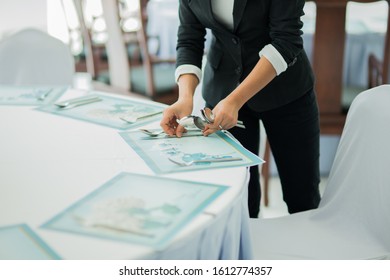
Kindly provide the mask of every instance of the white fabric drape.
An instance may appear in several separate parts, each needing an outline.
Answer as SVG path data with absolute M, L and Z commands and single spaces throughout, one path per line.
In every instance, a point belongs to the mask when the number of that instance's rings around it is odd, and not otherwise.
M 390 259 L 390 163 L 390 85 L 384 85 L 359 94 L 353 103 L 348 114 L 345 126 L 322 200 L 318 209 L 299 213 L 279 218 L 256 220 L 251 220 L 251 231 L 254 244 L 255 258 L 264 259 Z
M 59 40 L 42 31 L 32 28 L 28 28 L 20 31 L 8 37 L 0 42 L 0 84 L 13 85 L 72 85 L 75 71 L 74 60 L 69 47 Z

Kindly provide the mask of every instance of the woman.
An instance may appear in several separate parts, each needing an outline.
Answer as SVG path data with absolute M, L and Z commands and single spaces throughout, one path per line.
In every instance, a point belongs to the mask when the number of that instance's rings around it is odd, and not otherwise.
M 278 170 L 282 186 L 284 200 L 290 213 L 316 208 L 320 202 L 319 186 L 319 119 L 316 98 L 313 88 L 314 76 L 309 62 L 303 49 L 301 17 L 305 0 L 180 0 L 179 12 L 180 24 L 178 31 L 176 77 L 179 87 L 179 99 L 165 110 L 161 122 L 161 126 L 167 134 L 181 136 L 185 128 L 177 124 L 176 120 L 192 113 L 194 91 L 202 76 L 201 68 L 206 29 L 212 30 L 212 38 L 204 71 L 202 93 L 208 107 L 212 108 L 215 119 L 213 124 L 207 125 L 203 133 L 207 136 L 220 129 L 228 129 L 247 149 L 256 154 L 259 152 L 259 118 L 263 122 Z M 260 202 L 259 166 L 251 167 L 248 197 L 248 202 L 250 217 L 258 217 Z M 246 129 L 234 127 L 238 119 L 244 122 Z

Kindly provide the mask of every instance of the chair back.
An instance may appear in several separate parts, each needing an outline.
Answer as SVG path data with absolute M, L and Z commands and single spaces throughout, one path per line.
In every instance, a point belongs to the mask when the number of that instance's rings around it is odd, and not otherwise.
M 158 51 L 159 39 L 158 37 L 152 37 L 147 33 L 148 25 L 148 11 L 147 7 L 148 1 L 144 0 L 129 0 L 137 8 L 136 12 L 131 15 L 138 20 L 138 28 L 134 29 L 131 33 L 136 32 L 137 41 L 141 54 L 141 65 L 131 64 L 130 62 L 130 79 L 132 91 L 142 94 L 155 101 L 171 104 L 177 100 L 178 94 L 178 90 L 177 85 L 174 79 L 174 74 L 176 59 L 174 58 L 160 58 L 155 54 L 150 52 L 151 43 L 156 43 L 156 51 Z M 124 14 L 120 8 L 126 8 L 125 0 L 118 0 L 118 6 L 119 18 L 126 19 L 120 13 Z M 128 35 L 124 31 L 125 41 Z M 127 8 L 129 11 L 129 4 L 127 4 Z M 154 42 L 150 42 L 152 38 Z
M 115 0 L 116 8 L 114 18 L 118 18 L 118 25 L 121 29 L 122 41 L 128 50 L 130 44 L 140 47 L 141 59 L 136 62 L 137 56 L 135 52 L 133 57 L 129 57 L 129 70 L 130 74 L 129 81 L 129 87 L 131 91 L 147 97 L 155 101 L 170 104 L 177 100 L 178 92 L 177 85 L 174 78 L 175 63 L 175 59 L 160 59 L 153 55 L 149 51 L 149 37 L 147 34 L 147 0 Z M 92 38 L 92 33 L 88 25 L 84 16 L 86 12 L 85 0 L 62 0 L 65 1 L 73 1 L 77 10 L 77 14 L 84 40 L 86 49 L 87 68 L 93 79 L 108 84 L 112 84 L 110 72 L 106 70 L 99 70 L 99 58 L 96 54 L 96 50 Z M 125 22 L 131 18 L 132 22 L 136 24 L 131 30 L 126 30 Z M 108 57 L 110 64 L 113 60 Z
M 26 28 L 4 39 L 0 44 L 0 84 L 15 85 L 72 85 L 74 76 L 74 59 L 67 45 L 43 31 L 31 28 Z
M 92 79 L 96 79 L 99 72 L 108 70 L 108 61 L 106 55 L 107 30 L 101 27 L 105 25 L 102 11 L 101 2 L 82 0 L 61 0 L 62 7 L 67 25 L 70 40 L 69 45 L 77 58 L 76 63 L 76 69 L 80 72 L 88 72 L 91 76 Z M 99 14 L 95 11 L 93 13 L 87 13 L 87 8 L 89 8 L 91 4 L 97 4 Z
M 156 74 L 160 74 L 164 71 L 158 70 L 156 69 L 164 64 L 171 69 L 175 66 L 176 58 L 159 59 L 156 55 L 150 53 L 149 49 L 150 45 L 150 41 L 151 37 L 147 33 L 148 16 L 147 9 L 147 1 L 143 0 L 138 0 L 139 4 L 138 15 L 140 19 L 140 27 L 138 31 L 138 39 L 142 54 L 143 62 L 144 69 L 146 77 L 146 94 L 153 99 L 156 100 L 158 99 L 158 94 L 159 90 L 156 85 L 159 78 Z M 177 96 L 175 92 L 176 83 L 175 85 L 173 75 L 167 78 L 172 80 L 171 86 L 173 93 L 168 96 L 169 101 L 164 103 L 171 103 L 176 100 Z M 158 42 L 160 40 L 157 38 L 153 38 Z
M 363 228 L 369 229 L 376 234 L 390 246 L 389 230 L 385 232 L 385 228 L 390 229 L 390 166 L 389 162 L 390 156 L 390 85 L 384 85 L 367 90 L 359 95 L 353 101 L 347 116 L 346 122 L 322 199 L 316 215 L 317 218 L 321 216 L 344 220 L 352 219 L 361 224 Z
M 151 98 L 156 92 L 154 81 L 154 75 L 153 71 L 152 58 L 149 49 L 147 30 L 147 17 L 148 19 L 147 10 L 147 6 L 145 1 L 139 0 L 138 11 L 138 16 L 140 20 L 140 28 L 138 31 L 138 37 L 143 56 L 144 66 L 146 73 L 146 92 Z

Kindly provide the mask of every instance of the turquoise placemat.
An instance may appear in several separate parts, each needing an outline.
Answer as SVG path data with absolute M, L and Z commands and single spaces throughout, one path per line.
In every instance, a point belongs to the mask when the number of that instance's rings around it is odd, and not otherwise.
M 122 130 L 124 130 L 140 126 L 157 120 L 161 118 L 162 114 L 159 114 L 137 120 L 133 123 L 129 123 L 121 119 L 124 118 L 129 119 L 164 111 L 163 110 L 168 106 L 157 103 L 151 103 L 121 98 L 100 93 L 96 91 L 91 91 L 87 96 L 96 96 L 100 98 L 100 101 L 87 104 L 67 109 L 67 108 L 62 109 L 55 105 L 51 104 L 37 108 L 37 110 L 75 119 L 89 122 Z
M 8 86 L 0 85 L 0 105 L 17 105 L 40 106 L 50 104 L 54 102 L 61 97 L 63 93 L 67 90 L 67 87 L 37 86 L 33 87 L 21 86 Z
M 199 183 L 123 172 L 119 174 L 94 191 L 54 217 L 42 226 L 43 228 L 125 242 L 129 242 L 151 246 L 155 248 L 162 248 L 189 222 L 217 197 L 226 190 L 226 186 Z
M 24 224 L 13 225 L 4 227 L 0 227 L 0 260 L 39 260 L 60 259 L 58 255 L 50 248 L 48 246 L 28 225 Z
M 201 136 L 184 137 L 180 138 L 174 137 L 150 137 L 138 131 L 119 132 L 123 138 L 140 156 L 156 174 L 216 168 L 221 168 L 243 166 L 251 166 L 260 164 L 264 162 L 261 158 L 247 150 L 239 143 L 226 134 L 219 131 L 207 137 Z M 241 160 L 217 162 L 201 162 L 186 166 L 179 165 L 171 161 L 170 159 L 184 163 L 188 163 L 192 161 L 223 158 L 238 158 Z

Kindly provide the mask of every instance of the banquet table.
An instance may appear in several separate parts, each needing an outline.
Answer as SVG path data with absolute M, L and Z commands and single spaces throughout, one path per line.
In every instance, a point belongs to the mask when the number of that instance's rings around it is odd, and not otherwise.
M 252 255 L 249 232 L 249 219 L 247 205 L 247 188 L 248 172 L 247 167 L 235 167 L 207 170 L 201 170 L 155 175 L 144 161 L 120 136 L 117 129 L 36 110 L 35 106 L 1 105 L 0 110 L 0 198 L 0 228 L 17 224 L 27 224 L 51 248 L 63 259 L 77 260 L 82 259 L 250 259 Z M 163 249 L 130 242 L 123 242 L 45 229 L 41 225 L 67 207 L 95 190 L 100 186 L 121 172 L 125 172 L 213 184 L 223 185 L 228 188 L 173 237 Z M 86 95 L 86 91 L 68 88 L 61 99 Z M 149 127 L 158 127 L 158 122 L 153 122 Z M 130 97 L 121 96 L 117 98 L 132 100 Z M 140 102 L 153 103 L 147 99 Z

